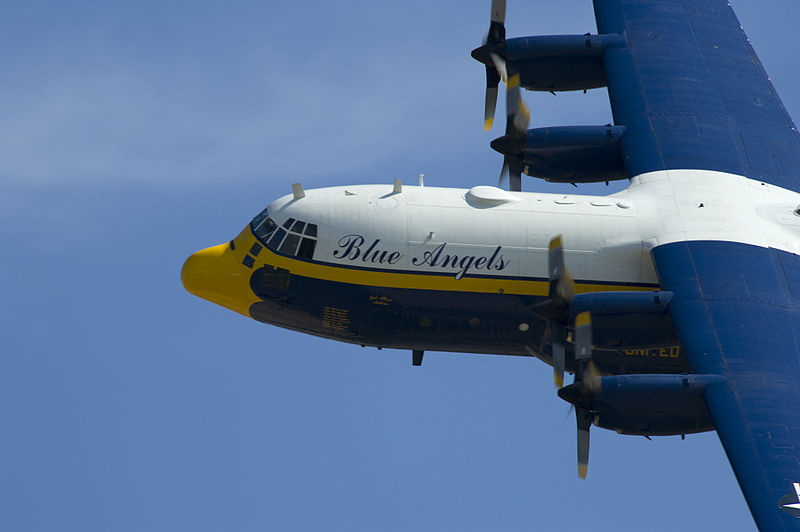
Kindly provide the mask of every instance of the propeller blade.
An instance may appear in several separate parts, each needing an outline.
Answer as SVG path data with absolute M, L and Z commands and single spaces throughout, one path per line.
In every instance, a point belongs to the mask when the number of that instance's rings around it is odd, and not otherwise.
M 489 33 L 487 37 L 487 43 L 494 44 L 506 41 L 505 40 L 505 29 L 504 25 L 506 10 L 506 0 L 492 0 L 491 7 L 491 19 Z
M 504 164 L 499 185 L 502 186 L 504 171 L 509 170 L 509 190 L 516 191 L 521 191 L 521 176 L 525 169 L 523 160 L 529 120 L 529 111 L 519 95 L 519 75 L 515 74 L 509 77 L 505 70 L 506 66 L 504 61 L 495 54 L 490 54 L 498 72 L 506 83 L 507 92 L 506 97 L 506 106 L 507 118 L 505 135 L 494 140 L 489 144 L 492 148 L 504 155 Z M 486 121 L 485 126 L 490 125 L 492 121 Z
M 496 105 L 498 84 L 501 78 L 505 83 L 507 78 L 505 62 L 505 29 L 504 25 L 506 6 L 506 0 L 493 0 L 491 4 L 491 14 L 490 27 L 481 47 L 475 49 L 471 52 L 472 57 L 486 65 L 487 86 L 486 90 L 484 120 L 484 129 L 488 130 L 492 127 Z
M 549 267 L 549 279 L 550 285 L 549 292 L 549 296 L 556 306 L 563 307 L 567 307 L 574 292 L 574 282 L 565 265 L 563 246 L 561 236 L 557 236 L 550 240 L 548 261 Z
M 509 160 L 508 164 L 509 168 L 509 190 L 514 191 L 521 191 L 521 176 L 523 168 L 522 169 L 523 164 L 520 158 L 512 156 L 507 158 Z
M 490 145 L 494 150 L 504 155 L 503 165 L 499 179 L 498 186 L 502 187 L 506 174 L 509 173 L 511 177 L 510 190 L 521 191 L 521 176 L 523 169 L 523 162 L 519 154 L 524 148 L 524 141 L 509 135 L 505 135 L 492 141 Z
M 567 334 L 566 328 L 562 325 L 554 321 L 551 325 L 552 345 L 555 382 L 558 388 L 563 387 L 564 374 L 565 370 L 565 346 Z
M 490 57 L 497 72 L 501 79 L 502 79 L 503 83 L 507 83 L 508 77 L 507 69 L 505 60 L 497 54 L 493 53 L 490 53 Z
M 576 361 L 588 362 L 591 358 L 592 350 L 592 331 L 591 316 L 590 312 L 586 311 L 578 314 L 575 320 L 574 336 L 575 352 L 575 357 Z
M 506 8 L 506 0 L 493 0 L 491 4 L 491 21 L 499 23 L 504 24 Z
M 517 73 L 507 78 L 506 85 L 506 112 L 507 116 L 506 131 L 507 136 L 518 132 L 515 128 L 514 124 L 516 115 L 519 111 L 520 96 L 519 89 L 519 77 Z
M 487 131 L 492 127 L 495 111 L 498 92 L 498 87 L 500 79 L 500 75 L 497 69 L 487 66 L 486 69 L 487 82 L 484 119 L 484 130 Z
M 575 382 L 583 382 L 585 370 L 589 362 L 591 362 L 592 346 L 592 335 L 591 316 L 588 311 L 580 313 L 576 318 L 573 335 L 574 341 L 574 352 L 576 367 Z
M 529 107 L 525 104 L 520 95 L 518 102 L 518 111 L 514 118 L 514 129 L 520 136 L 524 137 L 527 135 L 527 131 L 530 121 L 530 112 Z
M 589 392 L 593 394 L 600 392 L 602 383 L 599 371 L 591 358 L 587 363 L 587 367 L 584 376 L 583 382 Z
M 577 432 L 577 447 L 578 469 L 578 474 L 581 479 L 585 479 L 587 475 L 588 469 L 589 449 L 590 443 L 590 429 L 594 415 L 589 411 L 583 408 L 577 407 L 576 410 Z
M 509 170 L 509 166 L 508 161 L 506 157 L 504 157 L 503 167 L 502 165 L 501 171 L 498 182 L 498 187 L 502 188 L 504 180 L 507 175 Z
M 522 99 L 520 92 L 520 77 L 517 72 L 512 75 L 507 75 L 506 90 L 507 88 L 506 99 L 507 114 L 508 120 L 506 130 L 506 135 L 512 135 L 516 138 L 523 138 L 527 135 L 527 130 L 530 120 L 530 113 L 529 109 Z

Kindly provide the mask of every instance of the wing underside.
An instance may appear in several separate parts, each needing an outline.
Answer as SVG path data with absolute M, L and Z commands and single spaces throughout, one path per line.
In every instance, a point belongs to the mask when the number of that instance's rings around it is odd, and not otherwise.
M 710 388 L 706 393 L 706 400 L 719 435 L 755 520 L 762 530 L 795 530 L 800 524 L 797 519 L 779 509 L 779 500 L 793 490 L 793 483 L 800 482 L 800 453 L 796 443 L 800 441 L 800 366 L 798 348 L 800 329 L 800 258 L 786 252 L 729 242 L 694 241 L 670 244 L 656 248 L 653 254 L 663 286 L 675 293 L 670 310 L 679 337 L 695 372 L 724 375 L 726 384 Z

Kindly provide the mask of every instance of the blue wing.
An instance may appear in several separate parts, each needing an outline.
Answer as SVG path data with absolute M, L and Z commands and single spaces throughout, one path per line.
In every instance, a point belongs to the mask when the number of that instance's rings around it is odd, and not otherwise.
M 604 66 L 615 122 L 626 127 L 621 149 L 629 177 L 656 170 L 687 169 L 714 170 L 739 175 L 797 192 L 800 188 L 800 146 L 796 130 L 732 10 L 725 0 L 594 0 L 599 33 L 625 35 L 628 45 L 605 51 Z M 669 311 L 694 372 L 724 375 L 727 383 L 707 390 L 706 400 L 719 435 L 753 515 L 761 530 L 797 530 L 800 522 L 790 504 L 798 502 L 795 483 L 800 481 L 800 256 L 770 248 L 725 241 L 686 241 L 661 245 L 651 251 L 664 289 L 675 293 Z
M 629 46 L 607 49 L 604 60 L 606 77 L 615 123 L 627 127 L 622 144 L 628 175 L 633 176 L 650 171 L 681 168 L 723 171 L 771 183 L 790 190 L 800 191 L 800 140 L 798 133 L 730 6 L 724 0 L 594 0 L 595 12 L 599 33 L 622 33 Z

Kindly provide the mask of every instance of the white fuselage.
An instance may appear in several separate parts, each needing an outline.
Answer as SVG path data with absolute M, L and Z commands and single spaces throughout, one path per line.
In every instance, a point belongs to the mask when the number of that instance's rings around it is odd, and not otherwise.
M 455 280 L 473 275 L 510 278 L 547 277 L 547 244 L 554 235 L 561 235 L 566 249 L 566 262 L 575 278 L 587 282 L 653 284 L 658 282 L 649 252 L 655 246 L 683 240 L 724 240 L 776 248 L 795 253 L 800 252 L 800 216 L 793 213 L 800 202 L 798 194 L 738 176 L 712 171 L 656 171 L 633 178 L 628 189 L 609 196 L 595 196 L 508 192 L 490 186 L 468 189 L 404 186 L 396 193 L 391 185 L 361 185 L 310 190 L 300 200 L 288 195 L 271 204 L 269 212 L 278 224 L 291 217 L 319 224 L 319 238 L 313 260 L 336 265 L 364 267 L 378 270 L 412 272 L 451 272 Z

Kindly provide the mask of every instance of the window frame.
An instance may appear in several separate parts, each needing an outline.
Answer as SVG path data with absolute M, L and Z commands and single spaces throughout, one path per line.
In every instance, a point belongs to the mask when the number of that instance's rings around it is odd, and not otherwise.
M 302 260 L 312 260 L 318 239 L 318 228 L 317 224 L 288 217 L 280 226 L 276 221 L 265 209 L 255 218 L 251 222 L 250 226 L 251 232 L 259 244 L 273 252 L 287 256 L 295 257 Z M 271 231 L 264 236 L 259 235 L 257 231 L 267 223 L 272 225 Z M 291 249 L 282 250 L 290 235 L 292 239 L 297 239 Z

